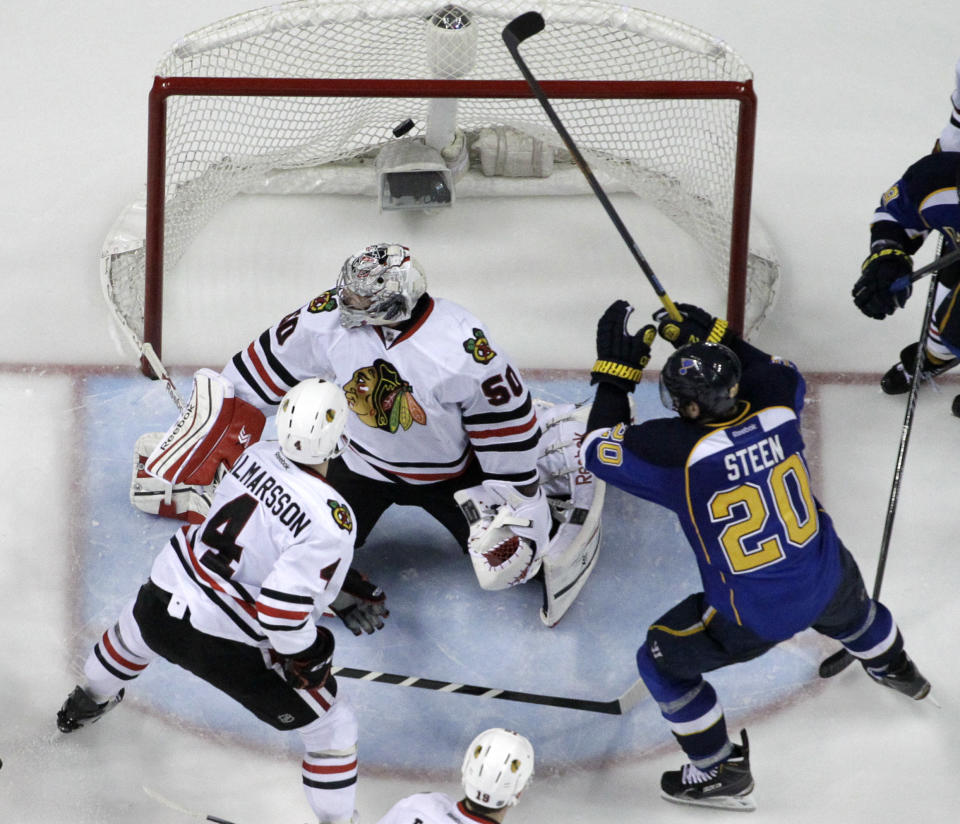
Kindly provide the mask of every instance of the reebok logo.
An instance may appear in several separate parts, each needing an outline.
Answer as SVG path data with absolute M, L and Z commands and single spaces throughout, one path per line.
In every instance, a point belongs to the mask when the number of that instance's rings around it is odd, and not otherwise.
M 251 442 L 251 435 L 247 433 L 244 425 L 242 426 L 237 438 L 239 443 L 245 447 Z

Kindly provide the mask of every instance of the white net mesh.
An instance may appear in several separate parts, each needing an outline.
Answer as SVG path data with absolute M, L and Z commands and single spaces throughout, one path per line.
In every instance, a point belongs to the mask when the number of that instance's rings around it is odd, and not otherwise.
M 429 137 L 430 124 L 448 119 L 465 135 L 471 170 L 457 183 L 457 198 L 478 194 L 585 191 L 585 185 L 536 99 L 468 98 L 441 101 L 412 97 L 324 97 L 259 94 L 243 96 L 186 95 L 167 98 L 163 269 L 169 273 L 193 237 L 225 202 L 240 192 L 376 192 L 375 157 L 380 148 L 395 139 L 392 129 L 408 118 L 415 123 L 407 137 Z M 349 2 L 296 1 L 230 17 L 182 38 L 158 63 L 158 77 L 263 78 L 353 78 L 517 80 L 521 75 L 501 39 L 502 27 L 529 7 L 509 0 L 470 0 L 458 8 L 414 0 L 357 0 Z M 729 275 L 739 104 L 737 100 L 668 97 L 645 99 L 552 99 L 555 110 L 607 191 L 630 191 L 652 203 L 701 242 L 719 280 Z M 644 11 L 590 1 L 540 3 L 547 28 L 523 46 L 524 58 L 539 80 L 748 81 L 752 72 L 725 43 L 687 26 Z M 144 335 L 144 211 L 142 202 L 126 210 L 104 243 L 101 270 L 105 294 L 123 327 L 140 344 Z M 479 147 L 521 135 L 545 161 L 531 174 L 538 182 L 483 177 L 493 168 Z M 770 253 L 750 251 L 745 332 L 758 327 L 775 295 L 778 266 Z

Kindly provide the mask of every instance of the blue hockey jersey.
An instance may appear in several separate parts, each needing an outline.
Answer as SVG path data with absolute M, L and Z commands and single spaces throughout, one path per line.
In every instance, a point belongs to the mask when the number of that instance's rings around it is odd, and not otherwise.
M 660 418 L 630 426 L 623 424 L 590 433 L 581 447 L 586 467 L 608 483 L 674 511 L 695 553 L 708 602 L 724 615 L 769 640 L 783 640 L 808 627 L 826 607 L 840 580 L 839 540 L 831 520 L 813 495 L 799 424 L 806 384 L 795 366 L 738 340 L 732 347 L 743 362 L 737 415 L 727 422 L 707 424 L 676 417 Z
M 895 241 L 911 254 L 917 251 L 931 231 L 939 231 L 953 243 L 954 248 L 960 248 L 960 203 L 958 199 L 958 175 L 960 171 L 960 152 L 940 152 L 925 156 L 910 166 L 899 180 L 884 193 L 871 221 L 871 243 L 883 240 Z

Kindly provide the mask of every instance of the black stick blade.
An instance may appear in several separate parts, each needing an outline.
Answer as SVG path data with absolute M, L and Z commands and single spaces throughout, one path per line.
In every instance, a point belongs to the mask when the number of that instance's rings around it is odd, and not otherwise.
M 845 649 L 841 649 L 821 662 L 819 669 L 819 676 L 822 678 L 830 678 L 840 673 L 850 665 L 854 659 Z
M 543 30 L 545 26 L 545 22 L 541 14 L 535 11 L 531 11 L 520 15 L 507 24 L 502 32 L 502 36 L 508 47 L 515 49 L 520 43 Z

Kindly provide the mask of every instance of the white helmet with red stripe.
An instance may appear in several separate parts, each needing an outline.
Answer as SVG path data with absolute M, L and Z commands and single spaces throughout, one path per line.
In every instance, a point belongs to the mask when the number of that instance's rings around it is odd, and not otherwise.
M 462 765 L 462 783 L 467 799 L 476 804 L 489 808 L 497 809 L 514 805 L 534 774 L 534 750 L 529 740 L 516 732 L 500 728 L 491 728 L 479 734 L 468 747 Z

